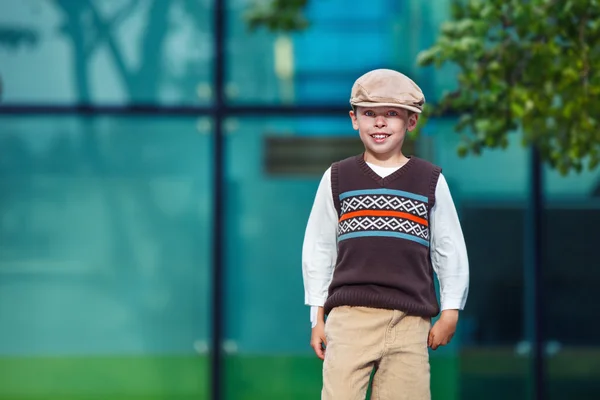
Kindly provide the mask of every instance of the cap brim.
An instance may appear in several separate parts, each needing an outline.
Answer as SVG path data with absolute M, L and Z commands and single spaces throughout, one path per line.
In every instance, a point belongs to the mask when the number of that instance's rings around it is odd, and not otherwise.
M 422 110 L 418 108 L 413 106 L 395 103 L 384 103 L 364 102 L 360 102 L 356 103 L 350 103 L 354 106 L 369 107 L 396 107 L 406 109 L 412 111 L 416 113 L 420 113 L 423 111 Z

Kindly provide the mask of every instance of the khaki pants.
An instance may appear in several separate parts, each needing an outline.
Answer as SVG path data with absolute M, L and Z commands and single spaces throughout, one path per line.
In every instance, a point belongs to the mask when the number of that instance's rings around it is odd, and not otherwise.
M 334 308 L 326 320 L 325 331 L 327 342 L 323 371 L 323 381 L 322 400 L 365 400 L 370 376 L 374 366 L 376 370 L 373 380 L 371 400 L 430 400 L 430 369 L 427 339 L 431 324 L 431 319 L 408 315 L 399 311 L 344 306 Z

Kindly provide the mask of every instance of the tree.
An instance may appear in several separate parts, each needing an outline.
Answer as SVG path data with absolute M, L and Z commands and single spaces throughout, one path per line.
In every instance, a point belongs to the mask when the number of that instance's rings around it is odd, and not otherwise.
M 465 132 L 459 154 L 480 153 L 485 148 L 507 147 L 509 133 L 519 130 L 523 133 L 523 144 L 537 146 L 544 161 L 564 174 L 572 170 L 581 171 L 586 163 L 589 169 L 594 169 L 600 162 L 600 132 L 599 128 L 600 90 L 600 2 L 596 0 L 530 0 L 480 0 L 458 1 L 452 2 L 452 20 L 443 25 L 437 42 L 419 55 L 418 63 L 422 66 L 434 65 L 438 67 L 450 63 L 459 66 L 458 89 L 443 96 L 435 111 L 426 111 L 428 116 L 450 111 L 461 115 L 455 130 Z
M 597 167 L 600 159 L 600 0 L 452 0 L 450 19 L 442 25 L 436 43 L 420 53 L 417 62 L 420 67 L 452 65 L 458 67 L 457 89 L 444 94 L 437 104 L 426 105 L 418 135 L 429 118 L 450 112 L 459 118 L 455 128 L 463 136 L 458 151 L 460 155 L 479 154 L 486 148 L 506 148 L 509 135 L 521 131 L 523 145 L 536 146 L 543 161 L 563 174 Z M 250 21 L 252 27 L 265 26 L 273 31 L 302 29 L 306 26 L 301 13 L 307 1 L 276 1 L 270 2 L 271 8 L 256 9 Z
M 258 0 L 253 7 L 250 8 L 246 15 L 246 19 L 250 29 L 254 30 L 260 27 L 264 27 L 273 32 L 280 31 L 287 32 L 298 31 L 307 28 L 309 24 L 303 13 L 304 8 L 307 6 L 308 0 L 278 0 L 264 1 Z

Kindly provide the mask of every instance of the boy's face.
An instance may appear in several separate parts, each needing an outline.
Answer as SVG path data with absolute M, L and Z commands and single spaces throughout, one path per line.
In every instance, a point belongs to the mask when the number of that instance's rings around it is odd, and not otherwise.
M 416 126 L 418 119 L 418 114 L 412 113 L 409 117 L 409 112 L 405 109 L 397 107 L 384 107 L 356 107 L 356 112 L 350 110 L 350 115 L 354 129 L 359 131 L 360 137 L 367 150 L 375 154 L 382 155 L 391 154 L 400 151 L 403 143 L 406 131 L 412 131 Z

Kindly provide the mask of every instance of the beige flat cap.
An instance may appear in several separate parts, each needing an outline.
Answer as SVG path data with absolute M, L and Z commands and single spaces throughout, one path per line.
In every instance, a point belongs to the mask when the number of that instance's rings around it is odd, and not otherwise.
M 405 75 L 399 72 L 388 69 L 375 69 L 363 75 L 356 80 L 352 88 L 350 102 L 354 106 L 365 106 L 369 107 L 384 106 L 388 106 L 404 108 L 413 111 L 417 113 L 421 113 L 425 102 L 425 98 L 423 93 L 417 84 Z

